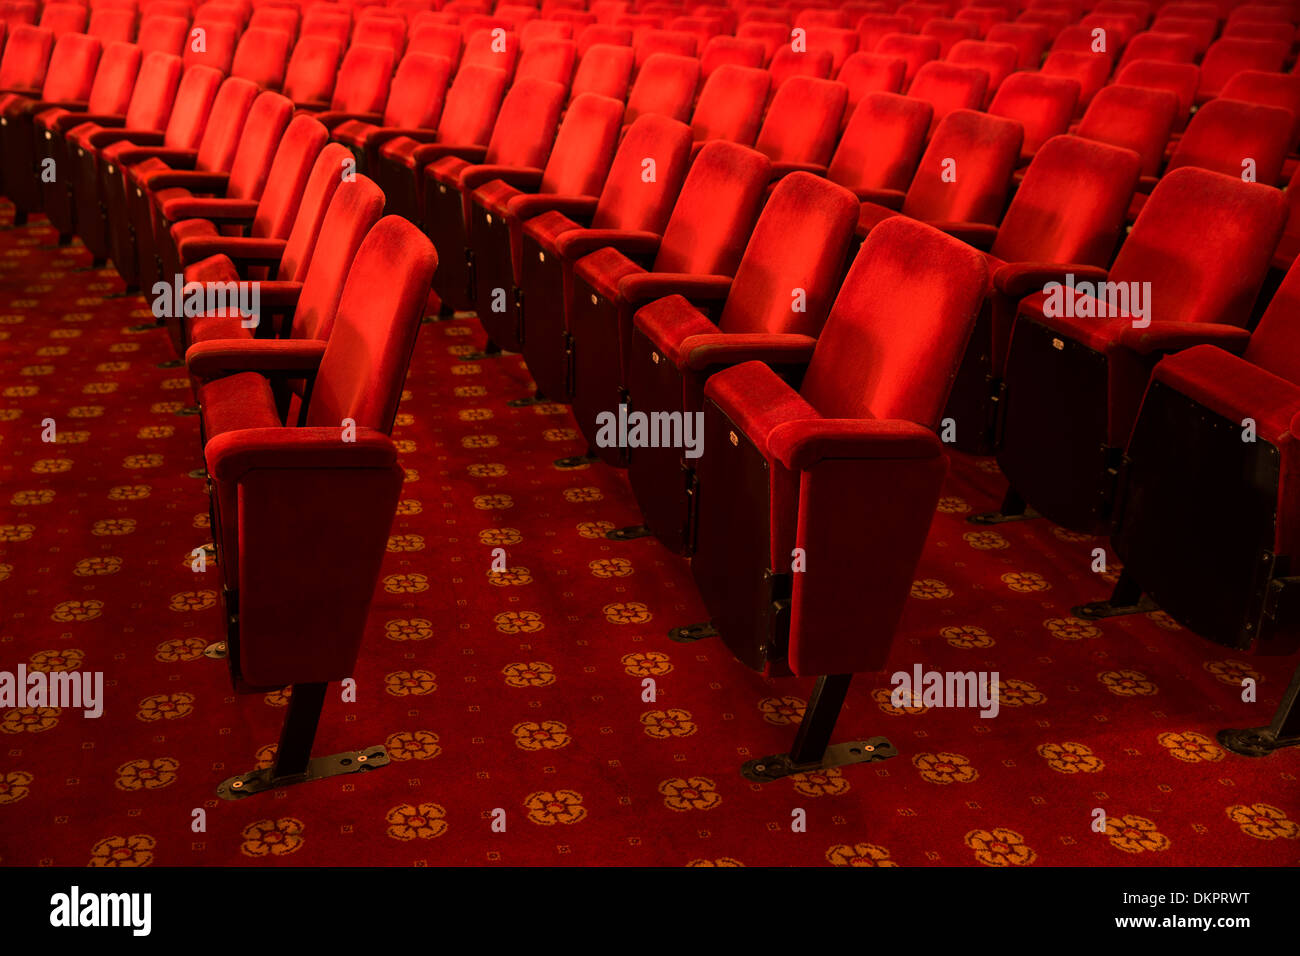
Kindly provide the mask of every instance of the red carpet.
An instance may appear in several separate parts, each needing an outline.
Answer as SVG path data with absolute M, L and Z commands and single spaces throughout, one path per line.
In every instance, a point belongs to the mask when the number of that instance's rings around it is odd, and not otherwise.
M 322 754 L 386 742 L 395 760 L 388 768 L 229 802 L 215 798 L 216 783 L 263 760 L 279 734 L 283 697 L 233 695 L 224 663 L 201 654 L 222 635 L 215 570 L 193 573 L 191 551 L 209 541 L 195 417 L 175 414 L 193 401 L 183 370 L 156 367 L 172 356 L 163 331 L 130 329 L 152 318 L 141 298 L 103 298 L 122 287 L 111 270 L 90 274 L 85 249 L 52 250 L 53 233 L 40 225 L 0 233 L 0 668 L 104 672 L 104 716 L 87 720 L 79 710 L 0 710 L 0 863 L 13 865 L 452 864 L 827 865 L 1290 865 L 1300 861 L 1300 752 L 1251 761 L 1218 748 L 1216 729 L 1268 723 L 1293 662 L 1251 657 L 1204 641 L 1157 614 L 1089 624 L 1070 619 L 1069 607 L 1110 592 L 1089 566 L 1096 540 L 1066 533 L 1041 520 L 979 530 L 963 518 L 998 505 L 1004 485 L 992 461 L 957 458 L 889 667 L 999 672 L 1002 712 L 985 721 L 972 710 L 891 708 L 888 675 L 857 677 L 835 738 L 886 734 L 902 752 L 893 760 L 758 786 L 738 774 L 744 759 L 787 749 L 811 680 L 766 681 L 735 662 L 719 642 L 671 643 L 666 629 L 704 619 L 686 564 L 649 539 L 614 544 L 599 532 L 639 520 L 623 477 L 601 466 L 562 472 L 551 460 L 583 450 L 566 407 L 507 408 L 531 386 L 518 357 L 459 362 L 484 340 L 474 320 L 424 325 L 395 431 L 409 477 L 356 679 L 355 704 L 332 686 L 315 752 Z M 510 571 L 489 575 L 494 547 L 506 549 Z M 1258 679 L 1259 701 L 1242 703 L 1240 680 Z M 45 418 L 54 418 L 58 443 L 41 442 Z M 644 677 L 656 678 L 657 700 L 642 702 Z M 796 809 L 806 811 L 806 832 L 792 832 Z M 492 830 L 496 809 L 504 810 L 505 833 Z

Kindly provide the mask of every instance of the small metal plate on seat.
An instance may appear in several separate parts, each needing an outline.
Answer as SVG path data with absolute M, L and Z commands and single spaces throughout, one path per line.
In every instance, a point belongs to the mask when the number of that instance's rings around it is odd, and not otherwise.
M 790 775 L 813 772 L 855 764 L 879 761 L 897 756 L 899 752 L 886 737 L 874 737 L 865 740 L 853 741 L 832 745 L 827 748 L 821 761 L 803 764 L 794 764 L 788 754 L 779 754 L 747 761 L 743 766 L 741 772 L 746 779 L 756 782 L 770 782 Z

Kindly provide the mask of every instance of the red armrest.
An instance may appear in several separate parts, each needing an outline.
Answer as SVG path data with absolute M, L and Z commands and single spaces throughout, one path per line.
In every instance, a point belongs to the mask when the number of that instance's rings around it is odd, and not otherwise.
M 177 247 L 182 264 L 187 266 L 214 255 L 227 255 L 234 263 L 257 264 L 277 264 L 282 257 L 287 241 L 279 239 L 212 236 L 183 238 Z
M 107 128 L 120 128 L 124 126 L 126 116 L 119 114 L 93 114 L 70 112 L 50 119 L 47 124 L 49 129 L 60 132 L 65 132 L 73 127 L 86 123 L 90 123 Z
M 372 127 L 365 132 L 363 142 L 367 148 L 377 150 L 384 144 L 393 139 L 405 137 L 422 144 L 437 142 L 437 129 L 417 128 L 383 127 Z
M 774 161 L 771 165 L 771 177 L 773 181 L 796 171 L 804 171 L 819 176 L 825 176 L 827 167 L 820 164 L 789 161 Z
M 105 128 L 90 133 L 86 138 L 86 144 L 95 149 L 99 150 L 118 142 L 128 142 L 141 146 L 153 145 L 160 146 L 165 142 L 163 131 L 145 130 L 133 130 L 122 128 Z
M 356 427 L 354 441 L 343 441 L 341 427 L 292 427 L 245 429 L 226 432 L 209 440 L 204 450 L 208 474 L 220 482 L 237 482 L 249 471 L 262 468 L 286 469 L 359 468 L 391 467 L 397 460 L 396 448 L 390 436 L 371 428 Z
M 816 346 L 816 338 L 800 334 L 756 333 L 729 334 L 718 332 L 709 334 L 692 335 L 679 344 L 679 353 L 685 360 L 679 367 L 697 371 L 720 365 L 734 365 L 749 361 L 760 361 L 770 365 L 803 365 L 810 361 Z
M 906 197 L 906 193 L 900 190 L 884 189 L 873 189 L 866 188 L 852 190 L 860 202 L 870 202 L 894 210 L 900 210 Z
M 314 375 L 324 354 L 326 341 L 313 339 L 227 339 L 201 342 L 190 346 L 186 353 L 186 361 L 189 372 L 201 381 L 245 371 L 286 375 L 299 378 Z
M 556 211 L 575 221 L 589 221 L 595 211 L 598 201 L 597 197 L 553 194 L 526 194 L 512 198 L 508 205 L 509 214 L 521 220 L 530 219 L 550 211 Z
M 997 227 L 983 223 L 969 222 L 929 222 L 927 224 L 956 238 L 978 249 L 985 251 L 991 248 L 997 236 Z
M 312 114 L 313 118 L 325 125 L 328 130 L 346 121 L 354 120 L 378 126 L 382 121 L 382 114 L 376 113 L 352 113 L 340 111 L 325 111 L 318 113 Z
M 693 336 L 715 334 L 719 332 L 717 326 L 700 312 L 683 295 L 671 295 L 653 301 L 637 310 L 633 317 L 634 326 L 642 331 L 668 359 L 680 368 L 683 363 L 679 350 L 681 343 Z
M 1249 344 L 1250 334 L 1246 329 L 1235 326 L 1212 323 L 1171 321 L 1154 323 L 1144 328 L 1127 327 L 1119 333 L 1118 339 L 1121 344 L 1142 355 L 1147 355 L 1156 352 L 1174 352 L 1197 345 L 1206 344 L 1216 345 L 1229 352 L 1240 353 Z
M 782 423 L 773 428 L 767 438 L 767 446 L 772 455 L 792 471 L 806 470 L 825 459 L 926 459 L 944 456 L 943 444 L 933 432 L 922 426 L 907 420 L 810 419 Z
M 1020 299 L 1032 292 L 1043 291 L 1043 287 L 1052 281 L 1065 285 L 1067 275 L 1073 275 L 1075 284 L 1081 281 L 1096 282 L 1107 280 L 1108 270 L 1090 265 L 1078 264 L 1062 265 L 1038 262 L 1005 263 L 993 272 L 993 284 L 998 291 L 1011 298 Z
M 680 295 L 691 301 L 725 301 L 731 288 L 732 278 L 724 275 L 701 275 L 645 272 L 628 275 L 620 280 L 618 287 L 620 295 L 624 301 L 635 307 L 647 302 L 673 295 Z
M 248 223 L 255 217 L 259 202 L 240 199 L 183 197 L 168 200 L 162 204 L 163 218 L 172 223 L 190 219 L 200 219 L 224 223 Z
M 173 170 L 192 169 L 197 159 L 197 150 L 160 146 L 145 146 L 134 149 L 124 149 L 116 155 L 115 159 L 124 168 L 149 159 L 158 159 L 164 162 Z
M 457 157 L 471 163 L 480 163 L 486 156 L 486 146 L 459 144 L 447 144 L 434 142 L 418 146 L 412 153 L 412 161 L 416 170 L 420 170 L 425 166 L 441 158 L 449 156 Z
M 257 282 L 258 294 L 260 298 L 260 304 L 263 310 L 273 310 L 277 312 L 286 312 L 295 310 L 302 290 L 302 283 L 288 280 L 263 280 Z
M 576 229 L 561 234 L 556 240 L 557 252 L 570 259 L 576 259 L 600 248 L 613 247 L 628 256 L 650 256 L 656 253 L 662 238 L 659 234 L 645 231 L 605 229 Z
M 154 191 L 175 188 L 185 189 L 193 193 L 212 194 L 224 193 L 229 183 L 229 173 L 187 169 L 172 169 L 143 172 L 136 177 L 137 181 Z
M 527 190 L 535 190 L 540 186 L 544 170 L 538 168 L 487 164 L 483 165 L 472 165 L 462 170 L 460 176 L 460 185 L 463 190 L 469 191 L 489 181 L 500 179 L 513 186 Z

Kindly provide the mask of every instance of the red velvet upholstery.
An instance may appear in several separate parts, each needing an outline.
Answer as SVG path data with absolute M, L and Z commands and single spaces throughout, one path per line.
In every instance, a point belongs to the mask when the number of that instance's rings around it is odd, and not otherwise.
M 951 112 L 961 109 L 980 109 L 983 105 L 988 91 L 989 75 L 986 70 L 976 67 L 965 67 L 942 61 L 933 61 L 923 65 L 917 73 L 908 91 L 908 97 L 924 101 L 933 107 L 931 124 L 935 125 Z
M 1022 130 L 1017 122 L 963 109 L 953 112 L 938 125 L 901 205 L 901 214 L 918 220 L 947 224 L 977 224 L 987 235 L 1002 217 L 1013 171 L 1020 153 Z M 863 238 L 881 221 L 896 214 L 897 198 L 883 193 L 861 207 L 857 232 Z
M 735 271 L 760 208 L 770 178 L 771 164 L 763 154 L 722 140 L 706 144 L 691 167 L 654 254 L 622 241 L 638 234 L 609 233 L 609 244 L 576 260 L 573 267 L 573 292 L 567 319 L 571 377 L 570 387 L 575 417 L 590 446 L 595 447 L 598 414 L 615 410 L 625 400 L 627 364 L 632 344 L 632 313 L 646 302 L 679 292 L 694 277 L 719 278 L 722 289 Z M 621 448 L 603 448 L 598 451 L 609 463 L 622 464 Z
M 453 70 L 452 62 L 445 57 L 423 53 L 408 53 L 402 60 L 393 79 L 381 121 L 377 124 L 358 119 L 346 120 L 334 127 L 331 138 L 348 146 L 356 155 L 359 169 L 368 172 L 376 168 L 380 149 L 386 142 L 401 136 L 418 137 L 435 135 L 444 106 L 448 86 Z
M 575 99 L 585 93 L 593 93 L 623 101 L 626 97 L 633 71 L 634 55 L 630 47 L 605 44 L 594 44 L 582 56 L 574 76 L 571 88 L 571 97 Z
M 699 78 L 700 63 L 697 58 L 666 53 L 657 53 L 639 66 L 637 75 L 628 97 L 625 122 L 630 123 L 642 115 L 657 114 L 685 122 L 689 120 Z
M 858 105 L 843 133 L 827 170 L 827 178 L 849 189 L 861 200 L 901 202 L 918 166 L 931 125 L 932 108 L 925 101 L 883 92 L 867 94 Z
M 337 330 L 321 356 L 305 428 L 288 427 L 275 420 L 265 400 L 269 385 L 256 372 L 235 375 L 210 392 L 204 418 L 219 414 L 216 401 L 262 408 L 260 426 L 226 431 L 211 437 L 204 448 L 213 494 L 214 534 L 229 600 L 237 598 L 238 634 L 231 646 L 234 671 L 246 684 L 261 688 L 347 678 L 354 666 L 402 480 L 389 433 L 437 258 L 431 244 L 411 225 L 393 217 L 377 224 L 357 253 L 355 271 L 340 303 Z M 343 426 L 354 425 L 356 434 L 349 438 Z M 286 548 L 297 557 L 285 563 Z
M 481 184 L 502 178 L 513 182 L 540 183 L 567 92 L 563 84 L 537 79 L 518 79 L 503 99 L 486 151 L 479 162 L 452 155 L 433 160 L 422 172 L 424 203 L 421 220 L 427 235 L 443 251 L 434 287 L 446 307 L 453 309 L 471 308 L 476 298 L 466 252 L 469 247 L 467 223 L 472 213 L 471 192 Z
M 1169 158 L 1167 172 L 1185 166 L 1194 166 L 1240 178 L 1244 175 L 1247 160 L 1253 161 L 1254 181 L 1270 185 L 1279 184 L 1293 125 L 1292 115 L 1282 108 L 1219 98 L 1202 106 L 1192 118 Z
M 691 138 L 689 126 L 661 116 L 648 114 L 632 124 L 620 144 L 597 202 L 586 209 L 587 229 L 549 204 L 553 197 L 537 197 L 545 211 L 528 218 L 521 207 L 515 211 L 525 219 L 520 289 L 525 301 L 523 354 L 542 393 L 559 400 L 567 394 L 567 364 L 565 344 L 568 311 L 573 292 L 573 261 L 607 244 L 615 233 L 637 234 L 639 254 L 656 250 L 688 168 Z
M 921 35 L 931 37 L 940 41 L 940 57 L 946 57 L 956 44 L 967 40 L 976 41 L 980 35 L 979 25 L 973 21 L 944 18 L 937 18 L 927 22 L 921 30 Z
M 1039 25 L 1023 23 L 999 23 L 991 27 L 986 38 L 990 43 L 1004 43 L 1012 45 L 1017 51 L 1017 69 L 1036 70 L 1040 65 L 1049 43 L 1048 32 L 1045 28 Z
M 762 68 L 766 62 L 766 49 L 760 41 L 728 36 L 714 36 L 703 46 L 701 56 L 701 74 L 706 80 L 719 68 L 727 65 L 750 68 Z
M 1148 60 L 1139 60 L 1131 63 L 1121 69 L 1114 80 L 1117 85 L 1131 86 L 1165 90 L 1174 93 L 1178 98 L 1178 107 L 1174 127 L 1175 132 L 1185 127 L 1194 99 L 1200 73 L 1199 68 L 1193 64 L 1180 64 Z
M 24 93 L 30 95 L 38 94 L 44 80 L 54 45 L 55 38 L 52 31 L 30 26 L 18 26 L 11 31 L 0 59 L 0 91 Z
M 771 193 L 731 283 L 683 285 L 678 293 L 651 302 L 636 311 L 627 374 L 629 401 L 636 410 L 694 413 L 701 411 L 705 383 L 716 370 L 758 358 L 778 367 L 799 368 L 807 364 L 845 267 L 856 206 L 848 191 L 801 171 L 783 179 Z M 671 550 L 682 552 L 692 549 L 691 498 L 681 477 L 696 465 L 681 449 L 639 448 L 630 451 L 629 479 L 648 526 Z M 705 306 L 717 319 L 712 322 L 700 308 Z
M 1182 63 L 1194 63 L 1198 56 L 1196 38 L 1186 34 L 1158 32 L 1139 33 L 1126 47 L 1119 61 L 1120 69 L 1135 61 L 1142 60 L 1149 60 Z
M 1045 73 L 1017 73 L 1007 79 L 998 90 L 988 108 L 988 114 L 1015 120 L 1021 124 L 1024 130 L 1021 154 L 1023 161 L 1028 161 L 1047 140 L 1066 131 L 1075 112 L 1080 95 L 1080 84 L 1073 78 L 1045 75 Z
M 874 51 L 884 55 L 901 56 L 907 63 L 904 84 L 905 88 L 909 86 L 923 64 L 939 58 L 940 50 L 939 42 L 936 38 L 905 34 L 895 33 L 884 36 L 874 47 Z
M 352 45 L 342 58 L 328 110 L 316 114 L 317 118 L 330 129 L 349 119 L 365 119 L 372 122 L 378 122 L 387 99 L 397 57 L 389 47 Z
M 755 148 L 769 157 L 773 164 L 773 179 L 799 169 L 824 173 L 834 149 L 847 99 L 847 88 L 841 83 L 809 77 L 793 77 L 777 90 L 755 141 Z
M 246 122 L 258 93 L 258 87 L 247 80 L 231 77 L 222 82 L 202 130 L 202 136 L 193 148 L 147 147 L 123 150 L 115 156 L 123 174 L 110 180 L 114 189 L 120 182 L 125 216 L 114 220 L 115 202 L 110 195 L 110 239 L 114 266 L 130 286 L 151 287 L 161 277 L 155 240 L 159 225 L 156 214 L 159 198 L 172 198 L 174 189 L 190 186 L 202 192 L 217 192 L 224 188 Z M 268 164 L 274 141 L 287 123 L 292 104 L 278 95 L 265 106 L 268 122 L 276 125 L 273 139 L 257 138 L 261 160 Z
M 1291 135 L 1287 144 L 1287 154 L 1294 154 L 1300 141 L 1300 75 L 1247 70 L 1235 74 L 1225 85 L 1221 94 L 1222 98 L 1284 108 L 1292 114 Z
M 264 89 L 279 90 L 284 83 L 293 38 L 289 32 L 280 29 L 250 28 L 241 35 L 232 60 L 231 75 L 248 79 Z
M 1286 203 L 1278 190 L 1189 166 L 1165 175 L 1146 203 L 1106 279 L 1131 292 L 1145 290 L 1143 310 L 1098 318 L 1076 317 L 1085 307 L 1048 315 L 1048 298 L 1042 291 L 1022 301 L 1006 364 L 1006 409 L 999 463 L 1014 487 L 1045 516 L 1079 530 L 1094 530 L 1106 515 L 1097 509 L 1103 475 L 1092 485 L 1055 479 L 1067 468 L 1098 470 L 1097 448 L 1122 448 L 1128 438 L 1150 370 L 1160 352 L 1181 349 L 1198 340 L 1185 332 L 1187 322 L 1205 325 L 1204 340 L 1221 341 L 1213 326 L 1240 326 L 1247 320 L 1286 219 Z M 1048 436 L 1036 424 L 1043 416 L 1064 415 L 1073 423 Z M 1040 344 L 1053 338 L 1072 345 L 1054 349 L 1056 370 Z M 1065 394 L 1058 385 L 1066 377 L 1078 383 Z
M 624 109 L 621 101 L 586 93 L 570 103 L 544 171 L 535 189 L 515 176 L 513 183 L 502 179 L 491 180 L 473 189 L 469 226 L 469 246 L 474 257 L 478 315 L 491 340 L 502 347 L 517 350 L 522 346 L 518 336 L 519 317 L 515 294 L 521 282 L 524 215 L 519 210 L 531 201 L 534 205 L 562 197 L 588 197 L 593 209 L 614 155 Z
M 1290 36 L 1284 39 L 1262 40 L 1235 38 L 1224 38 L 1213 43 L 1202 58 L 1200 82 L 1196 96 L 1197 103 L 1204 103 L 1220 95 L 1227 82 L 1236 74 L 1248 70 L 1268 72 L 1280 72 L 1291 51 Z
M 946 62 L 960 66 L 978 68 L 988 73 L 987 93 L 990 99 L 1005 79 L 1018 68 L 1019 53 L 1016 47 L 1009 44 L 969 41 L 958 42 L 945 57 Z
M 218 70 L 227 75 L 230 71 L 239 34 L 239 28 L 233 23 L 196 19 L 192 23 L 182 54 L 183 63 L 187 69 L 201 65 Z
M 827 79 L 832 75 L 833 57 L 829 51 L 796 51 L 786 44 L 777 50 L 769 65 L 773 91 L 777 90 L 793 77 L 804 77 Z
M 849 122 L 856 107 L 867 94 L 875 92 L 898 93 L 902 92 L 907 62 L 900 57 L 860 51 L 849 56 L 835 78 L 849 89 L 845 113 L 845 124 Z
M 179 16 L 159 16 L 142 16 L 138 36 L 138 44 L 144 54 L 158 52 L 180 57 L 185 50 L 189 35 L 189 25 L 188 18 Z
M 978 252 L 919 223 L 897 218 L 881 226 L 863 246 L 828 319 L 798 395 L 765 365 L 752 361 L 713 375 L 705 389 L 705 449 L 698 466 L 698 545 L 691 567 L 713 622 L 725 643 L 748 665 L 771 673 L 846 674 L 882 668 L 912 580 L 947 467 L 941 444 L 933 432 L 987 282 L 987 270 Z M 788 576 L 790 603 L 788 645 L 766 606 L 772 599 L 770 573 L 785 578 L 796 553 L 807 555 L 806 565 Z M 865 618 L 857 612 L 859 599 L 872 609 Z M 853 605 L 831 596 L 855 594 Z M 846 494 L 860 505 L 843 508 Z M 723 529 L 753 528 L 741 536 Z M 756 554 L 746 546 L 762 542 Z
M 747 146 L 752 145 L 757 134 L 763 108 L 767 101 L 771 77 L 765 70 L 728 65 L 719 68 L 705 81 L 691 118 L 691 126 L 697 147 L 710 140 L 725 140 Z
M 283 92 L 298 106 L 318 110 L 324 109 L 332 99 L 337 74 L 344 47 L 340 40 L 326 36 L 315 36 L 304 33 L 295 45 L 286 70 Z
M 1114 84 L 1105 88 L 1094 98 L 1074 132 L 1078 136 L 1134 150 L 1142 159 L 1141 172 L 1143 176 L 1154 177 L 1159 173 L 1164 160 L 1164 153 L 1179 110 L 1178 98 L 1170 91 Z
M 525 79 L 543 80 L 558 83 L 567 90 L 573 77 L 576 60 L 576 46 L 572 40 L 555 38 L 536 41 L 524 47 L 518 62 L 514 78 L 516 84 Z
M 457 156 L 468 161 L 477 161 L 483 158 L 507 84 L 507 76 L 502 70 L 462 64 L 448 92 L 436 132 L 408 130 L 381 145 L 374 173 L 387 198 L 387 212 L 403 215 L 407 220 L 418 221 L 423 207 L 423 167 L 444 156 Z

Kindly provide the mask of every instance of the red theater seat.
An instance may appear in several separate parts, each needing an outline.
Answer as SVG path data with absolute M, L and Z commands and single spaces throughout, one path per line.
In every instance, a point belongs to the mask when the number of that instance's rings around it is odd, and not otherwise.
M 568 396 L 568 347 L 567 316 L 573 288 L 573 264 L 576 259 L 607 244 L 610 237 L 625 234 L 638 234 L 645 243 L 659 243 L 689 165 L 691 133 L 687 125 L 658 115 L 647 115 L 634 122 L 622 139 L 599 198 L 559 200 L 555 197 L 541 197 L 543 211 L 530 217 L 523 225 L 520 288 L 523 296 L 522 351 L 540 393 L 560 402 Z
M 723 66 L 705 81 L 691 119 L 691 124 L 696 150 L 709 140 L 725 140 L 747 146 L 752 145 L 757 134 L 764 105 L 767 101 L 771 77 L 765 70 L 735 66 Z
M 229 663 L 237 690 L 295 687 L 273 766 L 225 782 L 220 792 L 250 793 L 312 778 L 311 748 L 327 682 L 347 678 L 353 671 L 402 483 L 391 430 L 437 256 L 431 244 L 411 225 L 392 217 L 375 226 L 359 251 L 329 344 L 276 342 L 252 359 L 259 371 L 233 374 L 207 385 L 205 414 L 211 418 L 233 404 L 244 428 L 210 435 L 205 451 L 212 501 L 213 529 L 225 586 Z M 284 424 L 268 401 L 271 379 L 307 372 L 315 382 L 302 428 Z M 193 357 L 192 371 L 205 377 L 231 370 L 225 360 L 243 353 L 218 347 Z M 346 766 L 356 769 L 381 766 L 386 760 L 382 746 L 348 756 Z M 298 557 L 285 563 L 286 548 Z
M 472 309 L 476 296 L 468 245 L 467 222 L 472 213 L 470 194 L 480 185 L 494 180 L 531 185 L 540 183 L 566 96 L 566 89 L 558 83 L 526 79 L 517 81 L 505 95 L 486 148 L 479 150 L 462 149 L 435 159 L 423 168 L 422 179 L 423 208 L 421 222 L 427 235 L 442 252 L 433 287 L 448 309 Z
M 847 190 L 807 173 L 795 173 L 779 182 L 758 219 L 730 284 L 717 283 L 713 293 L 700 283 L 642 306 L 634 316 L 634 331 L 627 357 L 628 402 L 639 411 L 695 414 L 703 409 L 703 391 L 709 375 L 724 367 L 759 357 L 779 367 L 806 365 L 842 277 L 851 241 L 856 202 Z M 649 531 L 675 552 L 688 553 L 692 548 L 693 470 L 701 461 L 686 458 L 683 448 L 629 448 L 629 479 Z
M 633 312 L 648 301 L 679 293 L 701 301 L 723 302 L 770 181 L 771 164 L 765 155 L 732 143 L 707 143 L 692 164 L 661 237 L 638 232 L 611 232 L 598 238 L 603 245 L 575 260 L 567 325 L 570 371 L 570 393 L 575 417 L 590 449 L 607 463 L 620 466 L 626 462 L 623 448 L 597 444 L 598 418 L 604 412 L 614 413 L 627 401 L 626 372 L 631 343 Z
M 997 460 L 1011 487 L 998 517 L 1024 515 L 1024 502 L 1049 519 L 1075 531 L 1095 533 L 1105 529 L 1113 500 L 1114 476 L 1152 367 L 1160 355 L 1197 344 L 1230 341 L 1246 333 L 1222 327 L 1246 323 L 1286 220 L 1287 205 L 1279 190 L 1190 166 L 1167 174 L 1153 191 L 1107 275 L 1104 302 L 1108 315 L 1096 317 L 1099 299 L 1082 290 L 1035 293 L 1021 303 L 1005 367 L 1005 389 Z
M 444 57 L 419 53 L 408 53 L 402 60 L 393 79 L 380 123 L 374 124 L 357 119 L 346 120 L 334 127 L 331 138 L 351 148 L 360 169 L 368 173 L 377 167 L 379 152 L 383 144 L 403 135 L 412 139 L 431 138 L 436 134 L 452 72 L 452 63 Z
M 793 77 L 777 90 L 755 141 L 755 148 L 772 159 L 772 175 L 775 179 L 798 169 L 823 174 L 831 158 L 841 126 L 847 98 L 847 87 L 837 82 L 807 77 Z
M 660 53 L 654 55 L 639 68 L 628 97 L 625 123 L 630 123 L 642 115 L 655 114 L 666 116 L 684 122 L 689 121 L 700 74 L 700 61 L 694 57 Z
M 1197 103 L 1204 103 L 1220 95 L 1226 84 L 1238 73 L 1249 70 L 1268 72 L 1280 72 L 1291 51 L 1290 37 L 1284 40 L 1259 40 L 1232 38 L 1221 39 L 1212 44 L 1202 59 L 1200 81 L 1196 96 Z
M 859 200 L 901 205 L 906 190 L 916 171 L 930 131 L 933 107 L 923 100 L 886 93 L 872 93 L 862 99 L 846 127 L 829 164 L 826 175 L 828 179 L 849 189 Z
M 839 762 L 851 763 L 896 752 L 884 737 L 858 743 L 838 757 L 826 749 L 852 674 L 883 669 L 940 494 L 948 460 L 934 430 L 988 278 L 980 253 L 921 224 L 900 219 L 886 224 L 866 242 L 831 310 L 798 392 L 762 361 L 750 361 L 713 374 L 704 390 L 704 452 L 698 463 L 698 528 L 691 569 L 716 633 L 740 661 L 764 673 L 819 677 L 790 754 L 749 760 L 743 771 L 750 780 L 769 780 Z M 835 599 L 851 592 L 865 605 Z M 859 504 L 845 509 L 845 494 Z
M 476 276 L 476 309 L 493 347 L 519 351 L 522 346 L 520 323 L 523 221 L 552 208 L 563 209 L 595 202 L 605 182 L 617 143 L 624 107 L 619 101 L 587 93 L 573 101 L 566 112 L 536 192 L 519 176 L 512 177 L 513 182 L 495 178 L 473 190 L 468 237 Z
M 1022 161 L 1028 161 L 1047 140 L 1066 131 L 1075 112 L 1080 90 L 1076 79 L 1023 72 L 1012 75 L 1004 82 L 988 107 L 988 114 L 1014 120 L 1021 124 L 1024 134 L 1021 150 Z

